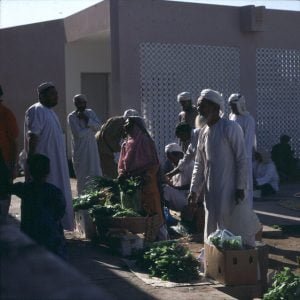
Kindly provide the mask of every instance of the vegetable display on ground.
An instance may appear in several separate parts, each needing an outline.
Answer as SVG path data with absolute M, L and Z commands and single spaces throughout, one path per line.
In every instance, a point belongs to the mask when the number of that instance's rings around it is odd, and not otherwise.
M 150 276 L 153 277 L 153 276 L 161 278 L 163 280 L 167 280 L 175 282 L 188 282 L 199 279 L 199 274 L 198 270 L 199 264 L 195 257 L 191 254 L 187 248 L 175 241 L 165 241 L 163 242 L 159 242 L 152 244 L 152 246 L 143 252 L 138 256 L 137 264 L 145 270 L 150 272 Z
M 273 283 L 271 287 L 263 297 L 263 300 L 286 300 L 284 299 L 293 300 L 300 299 L 300 276 L 294 275 L 290 269 L 291 268 L 285 267 L 282 271 L 276 274 L 273 279 L 274 279 Z

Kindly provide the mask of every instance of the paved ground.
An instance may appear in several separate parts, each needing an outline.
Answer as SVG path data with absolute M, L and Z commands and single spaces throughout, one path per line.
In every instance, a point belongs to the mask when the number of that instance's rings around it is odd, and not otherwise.
M 119 257 L 112 254 L 109 249 L 99 245 L 95 245 L 88 241 L 77 239 L 73 233 L 67 233 L 68 241 L 69 263 L 73 266 L 89 279 L 89 281 L 102 288 L 103 288 L 117 299 L 172 299 L 176 298 L 191 299 L 236 299 L 227 294 L 231 291 L 225 289 L 221 286 L 217 290 L 215 286 L 200 286 L 188 287 L 166 288 L 156 288 L 145 284 L 132 273 L 128 269 Z M 300 184 L 297 183 L 283 186 L 280 193 L 274 197 L 254 202 L 254 207 L 262 223 L 267 225 L 294 224 L 300 224 L 299 211 L 296 211 L 282 207 L 278 203 L 279 200 L 293 198 L 293 195 L 300 190 Z M 10 212 L 12 216 L 19 217 L 19 199 L 13 198 Z M 293 245 L 296 249 L 300 249 L 299 238 L 292 241 Z M 276 244 L 272 245 L 274 252 L 272 255 L 283 255 L 277 251 Z M 72 188 L 74 193 L 75 187 L 75 181 L 72 179 Z M 246 295 L 244 299 L 250 299 Z M 197 249 L 197 243 L 194 248 Z M 199 250 L 201 245 L 199 243 Z
M 293 183 L 286 183 L 281 185 L 279 193 L 273 196 L 260 199 L 255 199 L 254 204 L 254 209 L 258 216 L 261 222 L 266 225 L 283 225 L 300 224 L 300 211 L 286 208 L 279 204 L 280 201 L 285 201 L 291 200 L 296 201 L 300 204 L 300 199 L 293 196 L 300 192 L 300 182 L 295 182 Z

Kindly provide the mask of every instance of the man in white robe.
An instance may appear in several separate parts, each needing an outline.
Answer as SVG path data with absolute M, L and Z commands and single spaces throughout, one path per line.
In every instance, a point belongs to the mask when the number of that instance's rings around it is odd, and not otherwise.
M 196 202 L 201 191 L 204 193 L 205 217 L 204 241 L 207 242 L 207 237 L 216 230 L 229 228 L 231 223 L 231 213 L 236 204 L 240 201 L 244 199 L 247 185 L 247 160 L 245 146 L 242 129 L 237 123 L 220 117 L 220 110 L 223 106 L 223 98 L 219 92 L 210 89 L 206 89 L 201 92 L 197 105 L 198 112 L 206 119 L 206 125 L 200 130 L 198 144 L 190 191 L 188 199 L 191 203 Z
M 50 172 L 47 178 L 47 182 L 52 184 L 61 189 L 64 195 L 66 203 L 66 211 L 62 221 L 64 229 L 69 230 L 74 230 L 74 216 L 68 166 L 67 160 L 64 134 L 57 116 L 55 112 L 51 109 L 58 104 L 58 93 L 53 83 L 47 82 L 41 84 L 38 88 L 39 102 L 36 103 L 29 107 L 25 114 L 24 133 L 25 156 L 29 159 L 32 154 L 37 153 L 47 156 L 50 160 Z M 25 175 L 27 180 L 31 177 L 26 169 Z
M 253 168 L 254 186 L 261 191 L 261 196 L 268 196 L 276 193 L 279 189 L 279 177 L 274 163 L 271 159 L 270 153 L 260 148 L 255 154 L 255 160 L 253 164 Z
M 77 191 L 79 195 L 83 192 L 90 177 L 102 175 L 98 150 L 98 148 L 95 136 L 96 132 L 100 129 L 101 124 L 96 114 L 93 110 L 87 108 L 87 100 L 86 96 L 82 94 L 74 95 L 73 102 L 76 108 L 76 109 L 68 115 L 68 122 L 70 126 L 72 134 L 72 159 L 75 173 L 77 180 Z
M 244 96 L 240 94 L 232 94 L 228 100 L 231 110 L 229 117 L 229 119 L 238 123 L 241 127 L 243 131 L 244 135 L 246 149 L 247 153 L 248 169 L 248 181 L 247 194 L 247 198 L 250 208 L 254 207 L 253 206 L 253 169 L 252 165 L 253 157 L 253 149 L 256 148 L 255 123 L 254 119 L 246 109 L 246 102 Z
M 198 113 L 196 108 L 192 103 L 192 97 L 190 93 L 188 92 L 183 92 L 177 95 L 177 100 L 181 106 L 182 107 L 182 111 L 180 112 L 178 116 L 179 120 L 179 123 L 183 122 L 187 123 L 192 127 L 190 128 L 195 128 L 195 118 L 197 117 Z
M 167 203 L 169 208 L 176 211 L 182 211 L 184 207 L 188 204 L 187 198 L 189 191 L 193 169 L 194 161 L 190 161 L 189 163 L 184 165 L 180 172 L 172 177 L 171 179 L 167 179 L 168 184 L 165 184 L 163 188 L 164 194 L 164 198 Z M 177 166 L 179 160 L 183 157 L 183 153 L 181 147 L 175 143 L 170 143 L 165 148 L 165 152 L 168 158 L 173 165 L 173 166 Z

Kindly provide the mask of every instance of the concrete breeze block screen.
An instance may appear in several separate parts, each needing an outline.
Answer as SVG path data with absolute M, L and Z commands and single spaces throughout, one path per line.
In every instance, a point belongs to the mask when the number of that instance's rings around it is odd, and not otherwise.
M 271 150 L 272 146 L 278 143 L 280 135 L 285 134 L 291 136 L 291 144 L 298 158 L 300 154 L 300 128 L 299 124 L 300 104 L 300 50 L 274 49 L 269 49 L 263 48 L 256 51 L 257 99 L 257 132 L 258 146 Z
M 201 90 L 205 88 L 211 88 L 220 91 L 223 95 L 226 102 L 229 94 L 240 91 L 240 52 L 239 48 L 202 45 L 151 43 L 144 43 L 140 45 L 140 77 L 141 111 L 150 132 L 155 141 L 160 159 L 164 161 L 164 148 L 166 144 L 176 141 L 175 132 L 175 128 L 178 121 L 178 114 L 181 108 L 177 100 L 177 96 L 180 92 L 187 91 L 191 92 L 195 104 Z

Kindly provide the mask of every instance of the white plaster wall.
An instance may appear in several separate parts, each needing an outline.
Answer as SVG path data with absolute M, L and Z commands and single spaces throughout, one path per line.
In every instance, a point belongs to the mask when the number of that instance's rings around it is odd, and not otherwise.
M 111 67 L 110 46 L 108 42 L 107 43 L 94 41 L 90 42 L 77 42 L 66 44 L 65 49 L 65 65 L 66 87 L 66 108 L 67 114 L 74 110 L 72 99 L 74 95 L 81 92 L 81 78 L 80 76 L 82 72 L 91 73 L 111 73 Z M 71 151 L 71 147 L 70 130 L 68 127 L 67 138 L 67 143 L 68 157 L 70 157 Z

